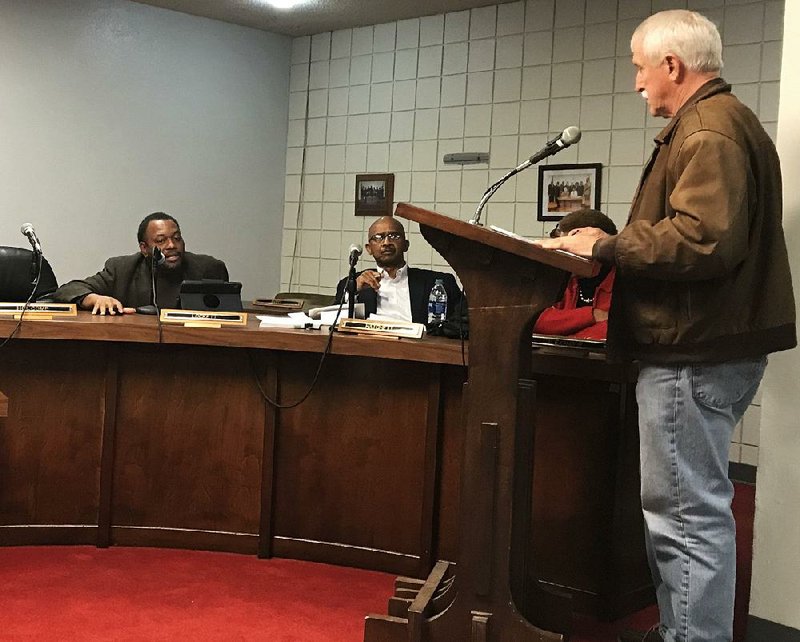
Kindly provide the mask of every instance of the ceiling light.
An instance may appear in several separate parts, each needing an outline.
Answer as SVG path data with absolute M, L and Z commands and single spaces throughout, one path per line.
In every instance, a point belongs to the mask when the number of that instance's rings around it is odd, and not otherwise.
M 305 3 L 308 0 L 261 0 L 266 4 L 278 9 L 290 9 L 298 5 Z

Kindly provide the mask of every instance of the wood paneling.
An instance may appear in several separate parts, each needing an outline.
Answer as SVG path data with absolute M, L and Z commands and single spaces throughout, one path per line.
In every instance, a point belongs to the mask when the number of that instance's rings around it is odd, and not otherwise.
M 276 446 L 275 535 L 341 543 L 362 547 L 418 555 L 421 520 L 427 403 L 426 370 L 434 366 L 402 362 L 389 363 L 382 359 L 356 359 L 334 356 L 324 365 L 324 372 L 312 396 L 300 406 L 281 412 Z M 283 404 L 298 399 L 306 390 L 319 360 L 319 355 L 285 355 L 281 362 L 280 397 Z M 306 506 L 309 510 L 297 511 L 297 506 Z
M 99 497 L 100 445 L 103 409 L 102 396 L 97 394 L 104 389 L 106 347 L 102 344 L 85 344 L 77 342 L 37 342 L 13 342 L 3 347 L 0 365 L 0 388 L 8 398 L 8 416 L 0 433 L 0 525 L 96 525 Z
M 130 345 L 124 348 L 120 360 L 113 493 L 112 520 L 115 525 L 168 527 L 253 534 L 257 535 L 259 526 L 264 407 L 252 377 L 246 351 L 204 347 Z

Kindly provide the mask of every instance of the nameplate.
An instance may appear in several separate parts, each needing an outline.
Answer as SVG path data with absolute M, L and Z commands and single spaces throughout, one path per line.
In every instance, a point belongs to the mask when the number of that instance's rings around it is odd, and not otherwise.
M 16 302 L 0 302 L 0 316 L 10 316 L 16 319 L 22 317 L 24 309 L 24 318 L 27 320 L 46 320 L 58 317 L 73 317 L 77 316 L 77 306 L 73 303 L 55 303 L 51 302 L 47 303 L 42 302 L 40 303 L 33 302 L 28 304 Z
M 336 327 L 341 332 L 398 338 L 413 338 L 418 339 L 423 336 L 425 329 L 424 324 L 400 321 L 341 318 Z
M 160 316 L 161 322 L 168 323 L 180 323 L 187 327 L 210 327 L 217 328 L 225 326 L 243 327 L 247 325 L 247 313 L 241 312 L 209 311 L 199 311 L 175 309 L 162 309 Z
M 259 308 L 258 312 L 263 312 L 267 314 L 284 315 L 293 312 L 301 312 L 303 309 L 303 301 L 286 299 L 257 299 L 252 302 L 253 306 Z

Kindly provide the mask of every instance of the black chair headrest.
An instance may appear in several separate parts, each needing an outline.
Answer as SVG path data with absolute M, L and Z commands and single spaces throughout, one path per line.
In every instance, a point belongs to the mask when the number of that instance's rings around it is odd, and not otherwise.
M 36 272 L 36 267 L 32 251 L 24 248 L 0 246 L 0 302 L 26 302 L 31 293 Z M 59 287 L 51 267 L 46 259 L 42 258 L 42 273 L 33 300 L 37 300 L 53 293 Z

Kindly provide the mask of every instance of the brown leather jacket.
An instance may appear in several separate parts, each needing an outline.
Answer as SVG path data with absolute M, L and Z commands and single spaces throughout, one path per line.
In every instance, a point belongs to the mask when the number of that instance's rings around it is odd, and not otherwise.
M 618 266 L 609 321 L 608 349 L 612 357 L 637 358 L 656 363 L 713 362 L 754 357 L 796 346 L 795 307 L 788 258 L 782 226 L 782 191 L 780 166 L 775 147 L 754 114 L 730 93 L 730 86 L 718 78 L 708 82 L 687 101 L 656 139 L 656 148 L 644 171 L 632 205 L 627 226 L 617 235 L 597 242 L 594 249 L 595 258 Z

